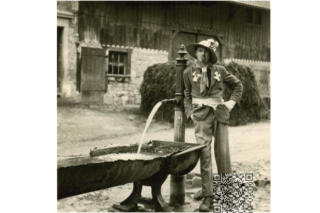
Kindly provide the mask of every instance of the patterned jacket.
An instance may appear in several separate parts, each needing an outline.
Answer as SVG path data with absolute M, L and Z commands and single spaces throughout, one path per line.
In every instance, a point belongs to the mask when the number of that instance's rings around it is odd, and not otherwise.
M 232 93 L 229 100 L 233 100 L 237 103 L 239 103 L 242 95 L 243 87 L 241 81 L 235 76 L 229 73 L 223 66 L 217 65 L 209 65 L 207 69 L 210 84 L 209 87 L 204 94 L 200 94 L 200 87 L 201 69 L 197 68 L 195 64 L 192 64 L 185 69 L 183 76 L 185 88 L 185 102 L 184 102 L 187 118 L 190 118 L 191 114 L 194 114 L 194 119 L 201 120 L 205 118 L 210 109 L 209 107 L 192 107 L 192 98 L 201 98 L 206 97 L 222 99 L 224 92 L 224 83 L 232 89 Z M 229 119 L 229 111 L 224 105 L 220 105 L 216 110 L 216 119 L 223 123 L 228 123 Z

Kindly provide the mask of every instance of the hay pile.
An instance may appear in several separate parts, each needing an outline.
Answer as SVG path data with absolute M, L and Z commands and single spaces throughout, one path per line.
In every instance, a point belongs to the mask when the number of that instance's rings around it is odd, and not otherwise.
M 245 123 L 259 121 L 264 118 L 268 118 L 267 108 L 260 96 L 256 80 L 252 71 L 248 66 L 241 65 L 234 62 L 227 64 L 219 63 L 223 66 L 231 73 L 236 76 L 241 80 L 244 89 L 242 98 L 239 104 L 237 104 L 230 114 L 230 125 L 233 126 L 247 124 Z M 148 115 L 156 103 L 161 100 L 168 98 L 173 98 L 175 93 L 175 75 L 176 73 L 174 64 L 164 63 L 166 64 L 156 64 L 147 68 L 146 72 L 144 74 L 144 78 L 140 89 L 141 97 L 141 104 L 140 109 L 143 114 Z M 171 104 L 166 104 L 161 107 L 156 115 L 156 118 L 168 121 L 173 122 L 174 108 Z M 224 99 L 228 101 L 232 89 L 225 85 L 225 92 Z
M 260 96 L 257 83 L 253 71 L 247 66 L 242 65 L 232 62 L 228 64 L 219 64 L 224 66 L 230 73 L 234 75 L 241 80 L 243 87 L 243 92 L 242 97 L 240 103 L 236 105 L 234 109 L 231 111 L 230 118 L 230 125 L 232 126 L 241 125 L 245 124 L 249 122 L 256 122 L 261 120 L 264 116 L 265 106 Z M 231 93 L 231 89 L 225 84 L 225 89 L 224 100 L 229 100 Z
M 143 80 L 142 84 L 140 88 L 141 100 L 140 110 L 144 115 L 148 115 L 151 111 L 154 105 L 159 101 L 169 98 L 174 98 L 175 94 L 175 78 L 176 72 L 174 63 L 166 63 L 162 64 L 156 64 L 148 67 L 144 74 Z M 174 116 L 174 109 L 173 105 L 169 104 L 163 104 L 159 109 L 155 116 L 157 118 L 168 121 L 173 122 Z

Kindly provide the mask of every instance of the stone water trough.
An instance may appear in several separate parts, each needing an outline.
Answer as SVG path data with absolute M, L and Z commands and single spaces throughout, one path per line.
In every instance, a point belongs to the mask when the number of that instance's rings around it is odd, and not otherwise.
M 137 209 L 137 205 L 142 199 L 141 194 L 142 186 L 151 186 L 152 192 L 152 202 L 156 211 L 171 211 L 170 207 L 164 200 L 161 194 L 161 186 L 169 174 L 174 175 L 184 175 L 190 172 L 196 165 L 199 159 L 201 149 L 205 147 L 205 145 L 177 142 L 159 141 L 156 140 L 143 144 L 140 155 L 136 154 L 138 148 L 137 144 L 118 146 L 110 146 L 105 148 L 92 150 L 88 156 L 78 157 L 60 160 L 58 162 L 58 199 L 121 185 L 132 182 L 134 187 L 130 196 L 119 204 L 115 204 L 113 207 L 122 211 L 133 211 Z

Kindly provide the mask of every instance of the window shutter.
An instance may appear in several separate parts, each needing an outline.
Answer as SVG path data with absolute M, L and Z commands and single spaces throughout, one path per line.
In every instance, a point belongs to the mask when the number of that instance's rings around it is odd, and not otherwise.
M 95 48 L 82 47 L 81 52 L 81 91 L 105 91 L 105 65 L 106 67 L 105 60 L 105 49 Z

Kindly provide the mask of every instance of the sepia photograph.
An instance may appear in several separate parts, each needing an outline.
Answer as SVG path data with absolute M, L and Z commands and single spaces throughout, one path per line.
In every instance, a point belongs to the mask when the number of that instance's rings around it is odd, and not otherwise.
M 227 1 L 56 1 L 56 15 L 57 68 L 56 72 L 57 122 L 57 161 L 56 166 L 57 180 L 57 212 L 199 212 L 232 213 L 270 212 L 271 171 L 270 167 L 271 91 L 270 75 L 271 71 L 270 18 L 271 9 L 270 1 L 252 1 L 231 0 Z

